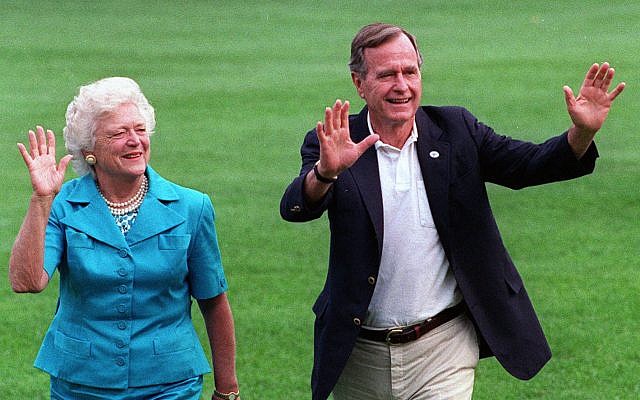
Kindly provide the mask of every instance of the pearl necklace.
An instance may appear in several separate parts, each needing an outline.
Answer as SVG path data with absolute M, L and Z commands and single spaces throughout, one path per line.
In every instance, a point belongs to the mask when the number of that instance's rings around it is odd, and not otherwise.
M 118 203 L 109 201 L 100 189 L 98 185 L 98 190 L 101 196 L 106 203 L 112 215 L 119 216 L 127 214 L 138 209 L 142 203 L 146 194 L 148 190 L 148 181 L 147 177 L 143 175 L 143 181 L 139 189 L 135 195 L 130 199 L 124 202 Z

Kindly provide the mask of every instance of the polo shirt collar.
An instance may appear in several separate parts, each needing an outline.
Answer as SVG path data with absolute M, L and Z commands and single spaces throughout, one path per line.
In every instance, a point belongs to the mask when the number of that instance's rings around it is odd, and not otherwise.
M 414 118 L 412 131 L 411 131 L 410 135 L 404 145 L 406 146 L 417 141 L 418 137 L 418 133 L 415 118 Z M 379 140 L 375 144 L 375 149 L 378 150 L 381 148 L 396 148 L 393 146 L 389 145 Z M 367 124 L 370 136 L 375 133 L 372 127 L 370 119 L 370 115 L 367 110 Z

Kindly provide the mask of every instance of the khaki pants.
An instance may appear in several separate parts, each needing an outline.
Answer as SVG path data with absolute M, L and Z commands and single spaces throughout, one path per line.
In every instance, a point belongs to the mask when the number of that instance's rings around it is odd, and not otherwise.
M 461 315 L 429 332 L 416 341 L 398 345 L 389 345 L 385 343 L 358 339 L 354 349 L 342 374 L 332 394 L 334 400 L 421 400 L 452 399 L 471 399 L 473 390 L 475 368 L 478 362 L 479 353 L 476 333 L 473 325 L 465 315 Z

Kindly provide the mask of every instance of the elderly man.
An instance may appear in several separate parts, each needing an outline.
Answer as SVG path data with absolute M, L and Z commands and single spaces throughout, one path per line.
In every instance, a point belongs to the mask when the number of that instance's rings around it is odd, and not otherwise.
M 503 244 L 489 204 L 485 185 L 486 181 L 515 189 L 578 177 L 593 171 L 597 154 L 593 139 L 605 120 L 612 102 L 624 89 L 623 82 L 609 92 L 615 71 L 607 63 L 590 66 L 577 98 L 569 87 L 564 87 L 567 108 L 573 124 L 566 132 L 537 145 L 498 135 L 463 108 L 422 106 L 421 56 L 414 36 L 396 25 L 374 24 L 363 27 L 352 41 L 350 68 L 352 80 L 366 107 L 357 115 L 348 116 L 349 103 L 338 100 L 325 110 L 325 119 L 306 135 L 301 151 L 303 168 L 286 190 L 280 204 L 283 219 L 296 222 L 310 221 L 328 212 L 331 233 L 329 267 L 326 283 L 313 308 L 316 315 L 314 365 L 312 375 L 313 399 L 326 399 L 332 392 L 335 399 L 470 399 L 478 357 L 495 356 L 508 372 L 521 379 L 531 379 L 551 357 L 550 350 L 520 277 Z

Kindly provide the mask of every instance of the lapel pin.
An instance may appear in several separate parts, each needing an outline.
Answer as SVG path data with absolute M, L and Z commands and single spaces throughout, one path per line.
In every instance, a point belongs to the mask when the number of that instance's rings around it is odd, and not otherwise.
M 440 155 L 438 151 L 431 151 L 429 154 L 430 157 L 434 159 L 439 158 Z

